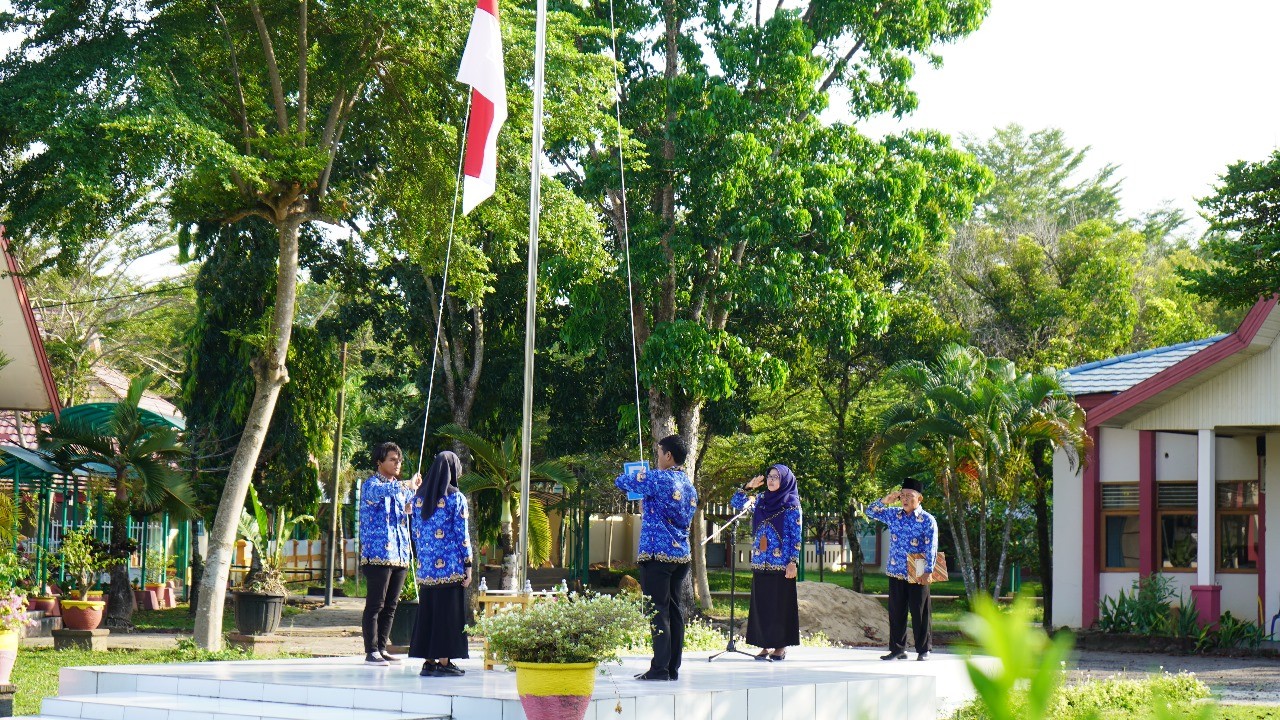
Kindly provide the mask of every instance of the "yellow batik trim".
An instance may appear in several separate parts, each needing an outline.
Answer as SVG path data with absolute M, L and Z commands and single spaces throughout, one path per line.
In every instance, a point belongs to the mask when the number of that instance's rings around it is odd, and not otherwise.
M 376 558 L 361 557 L 361 564 L 408 568 L 409 563 L 404 561 L 395 561 Z
M 466 576 L 462 573 L 456 573 L 444 578 L 429 578 L 425 579 L 421 578 L 417 578 L 417 584 L 421 586 L 435 586 L 462 582 Z
M 663 553 L 640 553 L 637 557 L 637 562 L 652 561 L 656 561 L 679 564 L 685 564 L 690 562 L 690 558 L 688 555 L 684 556 L 674 556 Z

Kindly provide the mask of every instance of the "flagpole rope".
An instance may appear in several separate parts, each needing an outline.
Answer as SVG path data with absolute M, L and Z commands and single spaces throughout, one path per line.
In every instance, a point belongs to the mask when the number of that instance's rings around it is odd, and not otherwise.
M 615 92 L 615 108 L 620 178 L 620 190 L 619 195 L 621 207 L 622 229 L 627 279 L 628 301 L 628 314 L 630 319 L 631 343 L 633 362 L 633 373 L 637 422 L 637 436 L 640 461 L 644 461 L 645 457 L 638 363 L 638 351 L 636 335 L 635 308 L 633 292 L 625 169 L 623 128 L 621 118 L 621 107 L 622 91 L 619 72 L 620 58 L 618 50 L 614 8 L 614 1 L 610 0 L 609 7 Z
M 462 173 L 466 147 L 466 137 L 471 109 L 472 91 L 468 88 L 467 99 L 467 106 L 460 136 L 459 160 L 455 180 L 455 194 L 453 199 L 443 275 L 438 308 L 432 356 L 432 364 L 427 393 L 417 471 L 420 475 L 423 466 L 430 407 L 432 398 L 438 358 L 438 353 L 451 257 L 451 251 L 454 237 L 459 197 L 462 183 Z

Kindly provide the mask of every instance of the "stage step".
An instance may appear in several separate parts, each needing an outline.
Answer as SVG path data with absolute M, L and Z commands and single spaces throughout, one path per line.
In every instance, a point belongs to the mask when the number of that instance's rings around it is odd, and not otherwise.
M 184 696 L 173 694 L 138 692 L 116 692 L 90 695 L 72 695 L 44 699 L 40 718 L 90 718 L 98 720 L 212 720 L 215 716 L 219 720 L 440 720 L 448 716 L 420 713 L 333 707 L 262 701 Z

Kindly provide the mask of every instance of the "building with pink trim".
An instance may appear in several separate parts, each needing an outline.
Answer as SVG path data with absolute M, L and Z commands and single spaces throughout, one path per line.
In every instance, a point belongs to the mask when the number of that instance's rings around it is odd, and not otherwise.
M 1086 411 L 1086 427 L 1092 443 L 1083 467 L 1073 468 L 1061 452 L 1054 461 L 1053 625 L 1089 628 L 1098 618 L 1100 600 L 1130 588 L 1137 578 L 1157 573 L 1167 575 L 1186 598 L 1195 598 L 1202 620 L 1215 622 L 1223 612 L 1267 626 L 1280 609 L 1280 531 L 1267 533 L 1267 518 L 1280 516 L 1280 297 L 1259 300 L 1233 333 L 1095 362 L 1066 370 L 1064 384 Z

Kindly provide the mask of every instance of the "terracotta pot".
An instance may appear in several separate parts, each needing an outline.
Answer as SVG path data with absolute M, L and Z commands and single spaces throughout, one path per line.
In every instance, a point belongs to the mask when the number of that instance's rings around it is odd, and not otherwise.
M 92 600 L 68 600 L 62 602 L 63 623 L 68 629 L 83 630 L 90 630 L 97 629 L 102 622 L 106 603 L 102 601 Z
M 59 617 L 61 614 L 59 598 L 56 596 L 46 596 L 40 597 L 34 596 L 27 598 L 28 609 L 34 611 L 43 611 L 46 617 Z
M 515 662 L 517 688 L 526 717 L 530 720 L 582 720 L 590 706 L 591 697 L 594 690 L 597 662 L 564 664 Z
M 0 635 L 0 685 L 10 684 L 12 672 L 17 656 L 19 644 L 19 635 L 17 631 L 2 631 Z

